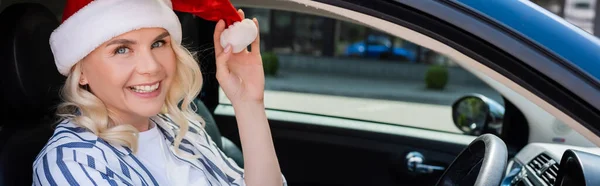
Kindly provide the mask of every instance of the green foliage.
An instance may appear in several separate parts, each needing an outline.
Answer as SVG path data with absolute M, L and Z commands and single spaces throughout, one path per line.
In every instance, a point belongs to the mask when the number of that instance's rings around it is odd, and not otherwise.
M 439 90 L 443 90 L 445 87 L 448 81 L 449 76 L 448 74 L 448 70 L 445 66 L 439 65 L 431 65 L 426 73 L 425 78 L 426 87 L 429 89 Z
M 269 52 L 261 54 L 262 58 L 265 75 L 272 76 L 276 76 L 279 68 L 279 61 L 277 55 L 271 52 Z

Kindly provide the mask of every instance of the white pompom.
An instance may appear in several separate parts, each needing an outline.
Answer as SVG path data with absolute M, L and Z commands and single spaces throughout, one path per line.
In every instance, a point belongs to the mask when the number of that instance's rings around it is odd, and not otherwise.
M 238 53 L 242 51 L 256 39 L 258 35 L 258 29 L 253 21 L 249 19 L 245 19 L 240 22 L 236 22 L 223 31 L 220 37 L 220 43 L 223 48 L 228 44 L 231 44 L 233 53 Z

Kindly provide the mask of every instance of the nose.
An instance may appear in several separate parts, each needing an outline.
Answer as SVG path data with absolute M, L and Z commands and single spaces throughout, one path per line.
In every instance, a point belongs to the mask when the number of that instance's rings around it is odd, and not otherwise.
M 161 71 L 162 67 L 157 59 L 154 55 L 150 50 L 147 50 L 142 52 L 138 52 L 136 57 L 138 58 L 136 67 L 136 71 L 140 74 L 147 74 L 151 75 L 156 74 Z

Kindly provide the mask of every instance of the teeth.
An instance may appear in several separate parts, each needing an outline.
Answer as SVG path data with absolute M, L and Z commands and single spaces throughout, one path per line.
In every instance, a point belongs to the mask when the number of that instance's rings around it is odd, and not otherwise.
M 142 93 L 146 93 L 154 91 L 159 87 L 159 83 L 157 83 L 153 85 L 137 86 L 133 86 L 129 88 L 135 92 Z

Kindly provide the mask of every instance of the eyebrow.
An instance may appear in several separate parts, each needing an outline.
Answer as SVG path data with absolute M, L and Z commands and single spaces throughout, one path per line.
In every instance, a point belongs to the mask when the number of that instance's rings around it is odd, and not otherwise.
M 106 48 L 107 47 L 111 45 L 117 44 L 124 45 L 134 45 L 138 43 L 135 41 L 130 40 L 126 39 L 118 39 L 116 40 L 110 41 L 110 42 L 106 44 Z M 162 39 L 171 35 L 167 32 L 163 32 L 163 33 L 157 36 L 154 40 L 155 41 Z
M 131 40 L 123 39 L 116 39 L 118 40 L 109 41 L 111 42 L 107 43 L 106 47 L 110 46 L 111 45 L 117 44 L 124 45 L 133 45 L 137 43 L 137 42 Z
M 163 32 L 163 33 L 157 36 L 154 40 L 155 41 L 162 39 L 170 35 L 170 33 L 168 32 Z

